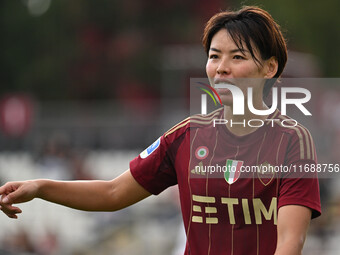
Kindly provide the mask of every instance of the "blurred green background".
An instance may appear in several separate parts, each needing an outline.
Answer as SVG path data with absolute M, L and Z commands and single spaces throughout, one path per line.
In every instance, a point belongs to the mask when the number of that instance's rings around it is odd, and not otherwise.
M 0 5 L 1 18 L 0 27 L 1 40 L 0 73 L 1 82 L 0 93 L 17 91 L 32 93 L 36 99 L 108 99 L 127 96 L 132 89 L 136 89 L 148 97 L 160 97 L 161 62 L 160 57 L 162 48 L 166 45 L 177 44 L 199 44 L 204 23 L 217 11 L 229 8 L 234 9 L 244 5 L 257 5 L 269 11 L 282 27 L 288 41 L 289 49 L 314 55 L 322 71 L 317 75 L 327 77 L 338 77 L 340 70 L 340 52 L 337 47 L 340 43 L 340 19 L 338 13 L 340 9 L 340 1 L 330 0 L 318 1 L 314 0 L 306 1 L 287 0 L 283 1 L 228 1 L 214 0 L 210 1 L 196 0 L 179 1 L 151 0 L 138 1 L 132 0 L 119 1 L 115 0 L 90 1 L 86 0 L 62 0 L 58 1 L 46 0 L 1 0 Z

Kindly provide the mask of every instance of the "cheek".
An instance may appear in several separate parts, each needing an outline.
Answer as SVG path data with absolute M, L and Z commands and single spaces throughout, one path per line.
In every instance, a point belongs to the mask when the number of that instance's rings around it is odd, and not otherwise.
M 235 71 L 237 71 L 237 74 L 235 74 L 239 77 L 258 77 L 260 73 L 260 69 L 259 68 L 256 64 L 252 63 L 247 63 L 243 65 L 242 68 L 239 68 Z
M 207 60 L 206 69 L 206 73 L 209 79 L 209 77 L 214 77 L 215 75 L 215 71 L 213 65 L 208 61 Z
M 252 75 L 252 70 L 253 72 L 252 68 L 248 67 L 250 66 L 246 64 L 238 66 L 238 68 L 234 68 L 234 75 L 237 77 L 248 77 Z

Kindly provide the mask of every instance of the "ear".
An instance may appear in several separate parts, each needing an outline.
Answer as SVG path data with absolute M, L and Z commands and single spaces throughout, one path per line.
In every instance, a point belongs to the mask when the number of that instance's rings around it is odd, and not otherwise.
M 268 78 L 269 79 L 274 77 L 277 72 L 278 68 L 278 64 L 277 60 L 274 56 L 265 61 L 265 74 L 264 78 Z

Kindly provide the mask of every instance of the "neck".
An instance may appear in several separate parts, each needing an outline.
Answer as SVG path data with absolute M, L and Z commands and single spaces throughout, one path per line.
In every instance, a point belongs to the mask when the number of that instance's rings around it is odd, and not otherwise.
M 226 125 L 229 131 L 235 135 L 239 136 L 243 136 L 251 133 L 257 130 L 259 128 L 257 127 L 252 127 L 248 125 L 248 121 L 252 119 L 258 119 L 263 120 L 267 119 L 268 115 L 256 115 L 249 111 L 248 107 L 245 107 L 245 114 L 243 115 L 233 115 L 233 107 L 231 106 L 226 106 L 225 104 L 224 109 L 224 117 L 228 122 Z M 255 106 L 254 107 L 259 110 L 264 110 L 269 109 L 266 104 L 262 101 Z

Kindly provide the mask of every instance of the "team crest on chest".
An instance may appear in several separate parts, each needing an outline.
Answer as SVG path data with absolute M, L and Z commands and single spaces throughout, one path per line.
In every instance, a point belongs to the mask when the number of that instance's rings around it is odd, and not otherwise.
M 257 174 L 260 181 L 263 185 L 267 186 L 273 179 L 275 175 L 275 173 L 274 166 L 271 165 L 267 162 L 265 162 L 258 166 L 258 169 Z
M 241 173 L 241 167 L 242 167 L 244 162 L 242 161 L 227 159 L 226 162 L 226 166 L 224 174 L 224 177 L 226 181 L 228 184 L 232 184 L 236 182 L 239 178 Z

